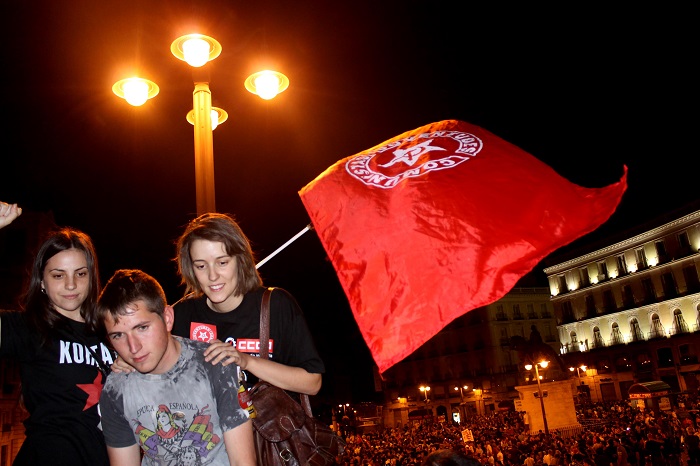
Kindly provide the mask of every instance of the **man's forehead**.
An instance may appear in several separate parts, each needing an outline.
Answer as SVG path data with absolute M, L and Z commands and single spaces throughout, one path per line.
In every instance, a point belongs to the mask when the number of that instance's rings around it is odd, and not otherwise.
M 105 321 L 108 326 L 114 326 L 124 322 L 125 321 L 137 316 L 142 317 L 147 317 L 152 314 L 149 310 L 144 300 L 138 300 L 124 305 L 124 310 L 116 316 L 113 317 L 112 314 L 107 314 Z

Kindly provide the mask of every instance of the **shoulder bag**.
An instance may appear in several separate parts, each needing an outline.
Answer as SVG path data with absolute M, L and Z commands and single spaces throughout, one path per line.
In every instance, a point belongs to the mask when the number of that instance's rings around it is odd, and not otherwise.
M 313 417 L 308 394 L 300 394 L 300 404 L 284 390 L 260 379 L 249 392 L 256 413 L 253 419 L 254 435 L 258 466 L 326 466 L 337 465 L 337 457 L 343 453 L 346 442 L 325 424 Z M 260 326 L 260 357 L 268 359 L 269 335 L 270 296 L 273 288 L 266 288 L 262 300 Z

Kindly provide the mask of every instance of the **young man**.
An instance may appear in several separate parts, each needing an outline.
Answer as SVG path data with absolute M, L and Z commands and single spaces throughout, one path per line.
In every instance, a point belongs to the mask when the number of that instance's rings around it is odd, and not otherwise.
M 173 308 L 167 305 L 165 294 L 155 279 L 140 270 L 118 270 L 106 284 L 99 297 L 96 319 L 107 339 L 122 359 L 135 368 L 135 372 L 109 374 L 100 401 L 103 429 L 112 466 L 123 466 L 173 464 L 254 466 L 256 462 L 251 421 L 246 410 L 238 404 L 237 366 L 205 363 L 203 354 L 208 344 L 172 336 Z

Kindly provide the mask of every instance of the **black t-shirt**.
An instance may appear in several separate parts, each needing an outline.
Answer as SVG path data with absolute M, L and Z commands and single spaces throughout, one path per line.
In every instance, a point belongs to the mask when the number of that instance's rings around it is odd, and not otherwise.
M 239 351 L 259 356 L 260 316 L 261 303 L 264 289 L 261 287 L 244 295 L 241 304 L 232 311 L 223 313 L 216 312 L 208 307 L 206 295 L 198 298 L 183 299 L 174 305 L 175 315 L 172 333 L 179 336 L 207 342 L 216 339 L 233 344 Z M 270 298 L 270 343 L 269 358 L 284 365 L 303 368 L 310 373 L 325 373 L 325 367 L 317 351 L 303 314 L 295 299 L 285 289 L 275 288 Z M 250 374 L 246 374 L 250 386 L 258 380 Z
M 39 453 L 36 449 L 41 446 L 41 451 L 45 451 L 45 445 L 58 445 L 58 450 L 51 452 L 52 457 L 67 461 L 74 457 L 75 464 L 108 464 L 105 447 L 100 425 L 98 402 L 105 381 L 105 377 L 88 349 L 88 345 L 108 368 L 114 361 L 113 353 L 94 336 L 87 333 L 85 324 L 65 318 L 53 331 L 50 343 L 41 346 L 37 335 L 28 326 L 25 313 L 3 311 L 0 315 L 0 356 L 12 358 L 19 362 L 23 402 L 30 416 L 24 422 L 27 437 L 18 458 L 36 458 Z

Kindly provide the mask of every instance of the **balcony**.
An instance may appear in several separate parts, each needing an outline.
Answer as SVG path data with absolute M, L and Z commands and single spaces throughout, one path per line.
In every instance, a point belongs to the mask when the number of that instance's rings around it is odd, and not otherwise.
M 609 342 L 610 347 L 611 346 L 616 345 L 620 345 L 624 344 L 624 339 L 620 333 L 618 332 L 614 332 Z
M 606 346 L 602 338 L 595 338 L 590 344 L 590 349 L 603 348 Z
M 682 321 L 683 322 L 674 322 L 674 323 L 671 328 L 670 333 L 672 335 L 677 335 L 681 334 L 690 333 L 689 328 L 686 322 Z

